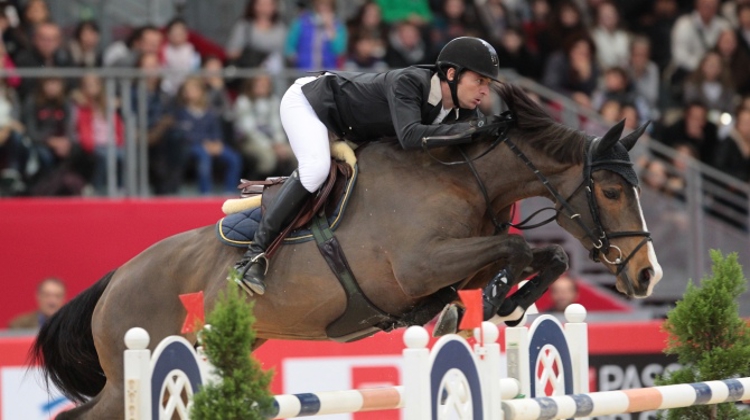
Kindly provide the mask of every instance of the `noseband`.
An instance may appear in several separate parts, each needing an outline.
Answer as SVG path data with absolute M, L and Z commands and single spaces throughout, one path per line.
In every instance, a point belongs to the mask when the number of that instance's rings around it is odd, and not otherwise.
M 464 160 L 455 162 L 440 162 L 447 165 L 465 164 L 469 167 L 475 178 L 486 203 L 488 215 L 495 227 L 495 235 L 510 227 L 525 230 L 543 226 L 555 220 L 563 211 L 567 212 L 569 219 L 573 220 L 581 229 L 592 244 L 590 258 L 597 263 L 603 259 L 607 263 L 617 267 L 616 275 L 620 274 L 638 250 L 652 239 L 648 231 L 633 231 L 607 232 L 602 224 L 598 205 L 594 190 L 593 172 L 604 167 L 621 166 L 633 166 L 632 162 L 618 159 L 596 160 L 592 159 L 601 138 L 595 138 L 587 140 L 584 163 L 582 174 L 583 178 L 579 185 L 568 198 L 562 196 L 545 175 L 541 173 L 533 163 L 509 138 L 508 133 L 509 129 L 515 122 L 515 118 L 511 113 L 506 111 L 503 115 L 507 125 L 491 145 L 488 150 L 473 159 L 468 157 L 463 147 L 459 147 Z M 492 209 L 492 205 L 486 187 L 474 165 L 473 161 L 485 155 L 500 143 L 505 143 L 515 154 L 535 175 L 553 197 L 556 203 L 555 207 L 545 208 L 538 210 L 519 223 L 515 224 L 509 221 L 500 223 Z M 585 192 L 587 201 L 594 226 L 590 227 L 583 222 L 581 215 L 574 210 L 569 201 L 581 191 Z M 639 244 L 623 260 L 623 251 L 617 246 L 612 244 L 610 240 L 624 237 L 643 237 Z M 533 225 L 527 223 L 539 213 L 548 210 L 552 210 L 556 213 L 551 217 Z M 606 255 L 613 249 L 617 251 L 618 255 L 612 262 Z M 634 294 L 633 285 L 629 281 L 627 285 L 630 295 Z

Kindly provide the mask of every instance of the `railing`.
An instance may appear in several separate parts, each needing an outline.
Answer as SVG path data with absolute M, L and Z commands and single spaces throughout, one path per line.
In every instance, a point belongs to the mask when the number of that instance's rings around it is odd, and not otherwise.
M 85 75 L 94 74 L 102 78 L 107 99 L 107 124 L 109 133 L 106 156 L 107 160 L 106 193 L 107 197 L 134 196 L 146 197 L 151 195 L 148 180 L 149 172 L 147 134 L 147 79 L 178 74 L 182 75 L 189 74 L 203 76 L 216 76 L 216 72 L 197 71 L 191 72 L 168 70 L 143 71 L 129 68 L 97 68 L 93 69 L 73 68 L 21 68 L 10 72 L 0 70 L 0 78 L 12 75 L 35 79 L 53 76 L 65 79 L 79 79 Z M 119 189 L 117 183 L 117 148 L 115 144 L 114 126 L 115 114 L 118 110 L 124 124 L 123 188 Z M 301 71 L 288 70 L 273 76 L 276 90 L 282 92 L 294 78 L 309 74 Z M 257 69 L 246 69 L 228 68 L 219 74 L 224 78 L 248 78 L 268 73 Z

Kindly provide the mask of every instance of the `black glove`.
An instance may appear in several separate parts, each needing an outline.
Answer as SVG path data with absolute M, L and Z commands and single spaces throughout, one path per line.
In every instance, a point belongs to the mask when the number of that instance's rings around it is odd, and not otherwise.
M 469 124 L 474 130 L 472 134 L 472 140 L 491 138 L 497 137 L 501 134 L 502 130 L 506 128 L 512 120 L 507 113 L 497 115 L 483 116 L 472 120 Z
M 498 115 L 482 116 L 473 119 L 468 122 L 469 129 L 462 133 L 451 135 L 426 137 L 422 139 L 422 145 L 424 149 L 429 148 L 456 145 L 470 143 L 475 141 L 489 138 L 493 139 L 500 135 L 502 131 L 515 121 L 512 116 L 508 111 Z

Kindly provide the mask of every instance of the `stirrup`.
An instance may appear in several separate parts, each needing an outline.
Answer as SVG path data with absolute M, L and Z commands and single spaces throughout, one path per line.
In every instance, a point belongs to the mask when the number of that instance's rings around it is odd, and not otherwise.
M 248 264 L 247 264 L 245 269 L 242 273 L 244 280 L 244 276 L 248 269 L 253 265 L 257 263 L 262 258 L 265 262 L 264 276 L 267 274 L 269 266 L 269 260 L 267 257 L 265 252 L 261 252 L 254 257 L 250 259 Z

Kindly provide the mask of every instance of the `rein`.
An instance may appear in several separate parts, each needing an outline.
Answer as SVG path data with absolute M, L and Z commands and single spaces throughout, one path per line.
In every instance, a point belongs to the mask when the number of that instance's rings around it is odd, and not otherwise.
M 602 259 L 606 262 L 617 267 L 615 275 L 619 275 L 638 250 L 652 239 L 648 231 L 627 231 L 607 233 L 602 224 L 598 205 L 594 192 L 594 181 L 591 173 L 598 167 L 606 165 L 622 165 L 633 166 L 632 162 L 625 160 L 604 160 L 594 161 L 593 156 L 600 139 L 596 138 L 588 141 L 581 183 L 568 198 L 562 196 L 549 180 L 517 146 L 509 138 L 508 131 L 515 122 L 515 118 L 509 110 L 501 114 L 505 119 L 505 123 L 498 135 L 486 151 L 470 159 L 463 146 L 458 148 L 464 160 L 447 162 L 433 156 L 425 146 L 425 150 L 432 159 L 446 166 L 467 165 L 474 177 L 485 202 L 487 215 L 495 227 L 495 236 L 510 227 L 522 230 L 537 228 L 552 222 L 564 211 L 570 214 L 569 218 L 579 226 L 592 244 L 590 258 L 597 263 Z M 557 204 L 556 206 L 539 209 L 517 224 L 510 222 L 499 222 L 492 208 L 491 200 L 483 181 L 474 164 L 476 160 L 484 156 L 501 143 L 505 143 L 514 154 L 531 170 L 552 196 Z M 593 229 L 586 225 L 581 218 L 581 214 L 574 211 L 569 201 L 581 190 L 585 191 L 589 209 L 594 225 Z M 611 244 L 610 239 L 642 235 L 642 240 L 629 255 L 623 259 L 623 252 L 618 246 Z M 554 211 L 554 215 L 535 224 L 528 224 L 537 214 L 549 210 Z M 615 249 L 620 255 L 611 262 L 606 255 L 611 249 Z M 428 140 L 447 140 L 448 138 L 433 138 Z M 628 282 L 628 288 L 632 295 L 632 285 Z M 511 221 L 516 208 L 514 203 L 511 217 Z M 460 136 L 448 136 L 452 139 Z

